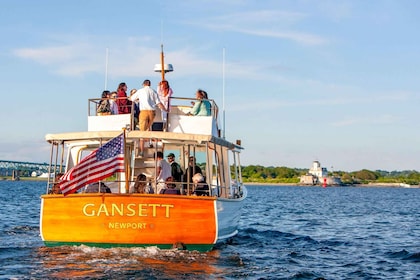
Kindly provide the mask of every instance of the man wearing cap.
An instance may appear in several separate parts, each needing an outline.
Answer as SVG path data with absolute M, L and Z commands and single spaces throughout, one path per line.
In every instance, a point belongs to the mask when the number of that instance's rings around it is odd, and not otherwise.
M 173 153 L 169 153 L 167 156 L 168 162 L 170 163 L 171 167 L 171 172 L 173 179 L 173 181 L 177 182 L 181 182 L 182 178 L 183 172 L 180 165 L 176 162 L 175 161 L 175 156 Z

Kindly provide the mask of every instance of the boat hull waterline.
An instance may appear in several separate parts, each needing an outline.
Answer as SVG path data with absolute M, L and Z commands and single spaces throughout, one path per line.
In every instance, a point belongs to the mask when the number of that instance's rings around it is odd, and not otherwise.
M 77 245 L 82 245 L 101 247 L 143 247 L 156 246 L 161 249 L 180 248 L 189 250 L 210 251 L 216 243 L 237 234 L 236 226 L 239 219 L 237 208 L 241 203 L 226 201 L 218 201 L 213 197 L 189 197 L 173 195 L 152 195 L 132 194 L 128 195 L 114 194 L 74 194 L 64 198 L 60 195 L 42 195 L 41 200 L 41 216 L 40 227 L 41 237 L 46 246 Z M 223 216 L 223 225 L 218 225 L 220 216 Z

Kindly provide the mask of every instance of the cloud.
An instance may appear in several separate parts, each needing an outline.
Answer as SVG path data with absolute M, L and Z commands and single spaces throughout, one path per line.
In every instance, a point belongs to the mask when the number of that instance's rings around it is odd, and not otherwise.
M 103 62 L 101 65 L 99 58 L 103 59 L 104 56 L 100 56 L 94 46 L 86 43 L 64 43 L 58 46 L 53 46 L 33 48 L 22 48 L 11 51 L 17 57 L 34 61 L 42 65 L 45 65 L 54 69 L 59 75 L 70 76 L 82 75 L 89 72 L 103 71 Z
M 400 120 L 400 118 L 393 115 L 388 114 L 384 114 L 382 115 L 373 115 L 375 116 L 370 115 L 365 117 L 357 117 L 349 118 L 338 121 L 333 122 L 329 125 L 336 127 L 341 127 L 359 125 L 385 125 L 398 123 Z
M 239 13 L 234 13 L 221 16 L 211 17 L 197 21 L 183 22 L 191 25 L 200 26 L 208 29 L 215 30 L 236 32 L 246 34 L 262 37 L 266 37 L 284 39 L 290 40 L 305 45 L 321 45 L 326 44 L 328 40 L 318 35 L 297 31 L 292 31 L 293 26 L 305 19 L 306 15 L 301 13 L 265 10 Z
M 160 50 L 155 47 L 148 47 L 144 40 L 130 37 L 125 40 L 114 40 L 117 42 L 107 47 L 98 42 L 73 43 L 69 38 L 70 42 L 61 42 L 61 45 L 43 47 L 23 48 L 13 50 L 12 54 L 22 59 L 30 60 L 48 67 L 58 75 L 69 76 L 81 76 L 90 73 L 97 73 L 104 74 L 106 66 L 107 68 L 109 77 L 117 78 L 122 77 L 134 77 L 150 75 L 150 71 L 155 64 L 159 63 Z M 199 48 L 193 48 L 187 46 L 173 51 L 165 52 L 165 63 L 169 63 L 173 64 L 179 77 L 183 76 L 200 75 L 206 77 L 221 77 L 222 73 L 222 59 L 218 60 L 208 59 L 207 51 Z M 259 67 L 250 63 L 238 66 L 234 64 L 226 64 L 230 77 L 252 78 L 263 77 Z

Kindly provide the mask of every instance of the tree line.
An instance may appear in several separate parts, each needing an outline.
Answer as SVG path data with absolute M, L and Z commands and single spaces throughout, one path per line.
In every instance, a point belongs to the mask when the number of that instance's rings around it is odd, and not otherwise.
M 414 170 L 396 171 L 390 171 L 379 170 L 371 171 L 373 170 L 362 169 L 362 170 L 350 172 L 338 171 L 328 172 L 328 176 L 339 177 L 344 184 L 357 184 L 380 183 L 401 183 L 413 185 L 418 185 L 420 182 L 420 172 Z M 258 165 L 241 166 L 242 177 L 244 182 L 267 183 L 300 183 L 300 177 L 308 173 L 309 169 L 305 169 L 282 167 L 266 167 Z

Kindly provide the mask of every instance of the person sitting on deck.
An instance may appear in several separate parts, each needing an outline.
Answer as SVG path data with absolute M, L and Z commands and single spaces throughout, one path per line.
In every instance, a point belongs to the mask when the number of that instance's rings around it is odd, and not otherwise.
M 59 185 L 61 184 L 58 183 L 54 183 L 50 191 L 49 190 L 49 194 L 62 194 L 61 190 Z
M 160 192 L 160 194 L 168 194 L 181 195 L 180 190 L 176 189 L 176 184 L 173 183 L 173 177 L 168 177 L 165 182 L 166 184 L 166 188 L 162 189 Z
M 97 109 L 97 115 L 101 116 L 102 115 L 110 115 L 111 113 L 110 103 L 109 100 L 110 96 L 110 92 L 106 90 L 102 92 L 102 98 L 99 102 Z
M 198 89 L 196 93 L 196 97 L 198 100 L 196 103 L 195 101 L 191 110 L 188 114 L 190 115 L 199 116 L 211 116 L 211 105 L 209 101 L 207 99 L 207 94 L 204 90 Z
M 148 193 L 147 187 L 147 180 L 146 175 L 144 175 L 143 173 L 138 175 L 134 184 L 131 190 L 130 189 L 130 193 Z
M 58 173 L 54 175 L 56 181 L 53 183 L 52 187 L 49 191 L 48 194 L 62 194 L 62 192 L 60 186 L 60 182 L 61 184 L 60 178 L 65 174 L 63 173 Z
M 193 193 L 194 194 L 198 196 L 209 196 L 209 187 L 207 183 L 205 182 L 204 177 L 201 173 L 196 173 L 193 177 L 192 179 L 194 184 L 195 189 Z
M 111 193 L 111 192 L 110 188 L 103 183 L 101 182 L 97 182 L 90 184 L 87 186 L 85 188 L 83 192 L 84 193 L 99 193 L 97 192 L 104 193 Z

